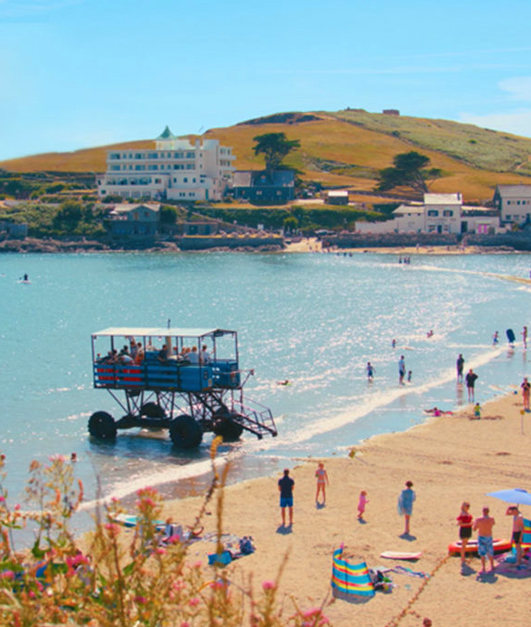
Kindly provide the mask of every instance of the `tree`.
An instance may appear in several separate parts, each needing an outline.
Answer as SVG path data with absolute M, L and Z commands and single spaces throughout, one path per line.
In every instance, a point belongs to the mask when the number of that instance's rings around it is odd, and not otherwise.
M 437 168 L 427 168 L 430 162 L 428 157 L 415 151 L 396 155 L 393 160 L 394 166 L 383 169 L 379 171 L 379 182 L 375 191 L 387 191 L 397 187 L 409 187 L 419 194 L 423 194 L 428 192 L 427 180 L 438 178 L 442 176 L 442 171 Z
M 175 207 L 165 205 L 160 207 L 160 212 L 159 217 L 161 224 L 175 224 L 176 222 L 178 213 Z
M 293 150 L 301 145 L 299 140 L 288 140 L 283 132 L 279 133 L 268 133 L 254 137 L 253 140 L 256 144 L 253 148 L 255 155 L 263 154 L 265 158 L 266 171 L 272 171 L 278 169 L 282 164 L 283 159 Z

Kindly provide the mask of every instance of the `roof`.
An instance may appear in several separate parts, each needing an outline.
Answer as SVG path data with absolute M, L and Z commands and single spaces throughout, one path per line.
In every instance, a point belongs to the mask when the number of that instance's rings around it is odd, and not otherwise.
M 160 203 L 143 203 L 133 204 L 125 203 L 121 203 L 115 205 L 112 213 L 118 214 L 123 213 L 128 213 L 139 208 L 140 207 L 144 207 L 152 211 L 157 212 L 160 210 Z
M 404 213 L 417 214 L 424 214 L 424 205 L 417 206 L 403 205 L 403 204 L 396 208 L 392 213 L 399 215 Z
M 331 190 L 327 192 L 328 197 L 342 197 L 340 198 L 348 197 L 348 191 L 346 190 Z
M 176 136 L 174 136 L 169 128 L 169 126 L 166 126 L 162 133 L 155 139 L 160 140 L 167 140 L 176 139 Z
M 261 171 L 237 171 L 233 173 L 233 187 L 264 187 L 268 186 L 281 187 L 294 187 L 294 182 L 295 174 L 293 170 L 276 170 L 269 172 L 263 170 Z
M 176 328 L 154 327 L 112 327 L 93 333 L 91 337 L 110 337 L 114 336 L 127 337 L 184 337 L 197 338 L 205 336 L 229 334 L 235 333 L 235 331 L 225 330 L 214 328 Z
M 518 185 L 497 185 L 496 191 L 501 195 L 507 197 L 512 198 L 516 198 L 524 196 L 527 197 L 531 197 L 531 185 L 520 184 Z
M 425 193 L 424 196 L 424 205 L 447 204 L 462 204 L 462 197 L 461 193 Z

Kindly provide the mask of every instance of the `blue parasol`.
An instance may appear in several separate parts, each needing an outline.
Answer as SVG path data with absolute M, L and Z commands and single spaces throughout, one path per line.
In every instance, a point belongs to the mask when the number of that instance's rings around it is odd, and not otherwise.
M 531 493 L 530 493 L 524 489 L 518 488 L 514 488 L 512 489 L 501 490 L 495 492 L 487 493 L 487 496 L 491 496 L 499 499 L 506 502 L 514 504 L 518 504 L 531 505 Z

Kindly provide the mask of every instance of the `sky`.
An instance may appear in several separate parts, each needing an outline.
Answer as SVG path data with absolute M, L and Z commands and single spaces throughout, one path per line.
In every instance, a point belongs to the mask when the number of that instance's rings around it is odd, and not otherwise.
M 175 134 L 203 133 L 206 129 L 229 126 L 251 118 L 286 111 L 334 111 L 350 107 L 376 112 L 389 108 L 399 109 L 402 115 L 453 120 L 531 137 L 531 0 L 509 0 L 505 4 L 490 0 L 440 0 L 436 4 L 418 0 L 267 0 L 0 0 L 0 160 L 45 152 L 61 152 L 131 140 L 155 138 L 167 124 Z

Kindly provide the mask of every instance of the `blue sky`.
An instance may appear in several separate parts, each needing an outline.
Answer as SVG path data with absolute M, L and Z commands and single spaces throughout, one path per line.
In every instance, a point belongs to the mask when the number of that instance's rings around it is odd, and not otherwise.
M 403 115 L 456 120 L 531 137 L 531 1 L 513 0 L 505 4 L 493 1 L 441 0 L 437 3 L 413 0 L 260 1 L 256 0 L 0 0 L 0 159 L 53 151 L 64 151 L 135 139 L 154 138 L 168 123 L 175 134 L 194 133 L 281 111 L 338 110 L 349 106 L 379 113 L 383 108 L 398 108 Z

